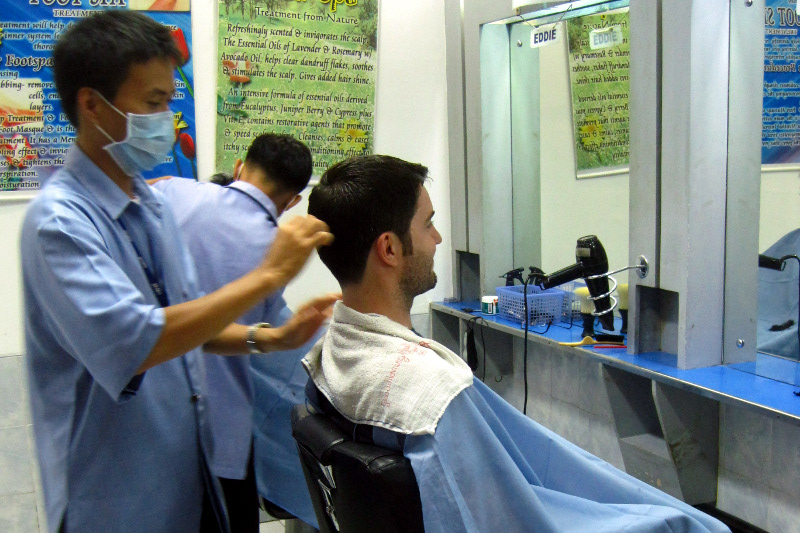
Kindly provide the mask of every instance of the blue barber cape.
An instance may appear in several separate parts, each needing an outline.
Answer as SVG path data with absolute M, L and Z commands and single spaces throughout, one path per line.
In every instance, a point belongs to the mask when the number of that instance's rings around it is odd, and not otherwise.
M 476 379 L 474 385 L 461 392 L 449 405 L 439 422 L 434 435 L 407 436 L 403 454 L 410 459 L 419 485 L 426 533 L 545 532 L 649 532 L 725 532 L 729 529 L 719 521 L 606 463 L 525 416 Z

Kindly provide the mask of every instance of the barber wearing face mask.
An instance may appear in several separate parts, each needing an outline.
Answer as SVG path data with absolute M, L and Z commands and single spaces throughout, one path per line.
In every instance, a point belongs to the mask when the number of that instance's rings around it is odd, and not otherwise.
M 323 297 L 307 305 L 284 327 L 238 326 L 230 322 L 296 275 L 313 249 L 332 241 L 326 225 L 313 217 L 298 217 L 281 227 L 269 252 L 257 268 L 213 293 L 200 297 L 192 264 L 175 221 L 162 196 L 148 187 L 140 174 L 161 162 L 172 147 L 174 132 L 169 104 L 174 90 L 174 62 L 179 56 L 167 28 L 132 10 L 104 11 L 78 22 L 61 36 L 54 50 L 54 77 L 63 108 L 78 133 L 62 167 L 54 172 L 27 211 L 21 237 L 25 310 L 25 332 L 32 412 L 49 532 L 189 532 L 227 531 L 226 511 L 206 462 L 210 455 L 202 346 L 219 355 L 290 348 L 306 342 L 326 318 L 335 297 Z

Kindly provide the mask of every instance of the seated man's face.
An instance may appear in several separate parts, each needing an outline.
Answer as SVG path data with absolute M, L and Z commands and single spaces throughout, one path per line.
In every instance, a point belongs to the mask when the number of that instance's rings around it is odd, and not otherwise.
M 434 212 L 429 194 L 425 188 L 421 186 L 414 216 L 411 221 L 409 230 L 412 246 L 412 253 L 404 257 L 405 261 L 404 268 L 400 282 L 402 291 L 412 298 L 435 287 L 437 278 L 433 270 L 435 249 L 437 245 L 442 242 L 441 236 L 435 227 L 432 220 Z

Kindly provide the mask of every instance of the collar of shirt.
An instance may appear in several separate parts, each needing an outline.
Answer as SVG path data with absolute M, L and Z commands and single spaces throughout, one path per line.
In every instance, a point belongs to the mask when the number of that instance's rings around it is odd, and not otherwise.
M 250 197 L 262 207 L 267 213 L 268 217 L 277 225 L 277 217 L 278 219 L 277 209 L 272 199 L 268 196 L 259 188 L 249 183 L 240 181 L 236 181 L 226 187 L 231 189 L 235 189 L 245 194 Z
M 97 204 L 109 214 L 112 218 L 117 219 L 134 200 L 128 196 L 75 144 L 69 150 L 66 156 L 64 168 L 93 195 Z M 141 204 L 147 207 L 157 216 L 161 216 L 162 204 L 153 194 L 140 174 L 132 177 L 134 192 Z

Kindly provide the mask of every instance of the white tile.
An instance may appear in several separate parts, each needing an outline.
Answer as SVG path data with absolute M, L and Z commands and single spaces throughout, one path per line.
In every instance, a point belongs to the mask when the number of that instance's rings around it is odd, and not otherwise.
M 273 521 L 269 522 L 265 522 L 260 524 L 259 533 L 284 533 L 285 529 L 284 525 L 282 521 Z
M 719 468 L 717 501 L 716 506 L 721 510 L 761 528 L 767 528 L 767 518 L 770 496 L 768 487 L 723 468 Z
M 543 393 L 539 393 L 535 388 L 529 391 L 527 411 L 527 416 L 546 427 L 551 427 L 551 408 L 552 400 L 551 396 Z
M 529 390 L 542 395 L 552 396 L 552 363 L 553 357 L 549 351 L 541 350 L 540 344 L 530 341 L 528 343 L 528 370 Z M 524 341 L 521 339 L 514 339 L 514 345 L 515 357 L 519 357 L 519 361 L 515 360 L 515 367 L 521 376 L 524 363 Z
M 413 314 L 410 316 L 413 328 L 419 335 L 425 338 L 430 338 L 430 317 L 428 313 L 421 313 L 419 314 Z
M 559 353 L 559 357 L 552 358 L 552 383 L 551 385 L 553 397 L 576 407 L 580 407 L 581 403 L 581 384 L 583 372 L 583 367 L 586 363 L 585 358 L 581 354 Z
M 613 422 L 613 418 L 606 388 L 604 374 L 601 364 L 594 361 L 584 360 L 580 367 L 579 407 L 584 410 L 603 419 L 609 423 Z
M 586 435 L 589 431 L 589 414 L 581 410 L 572 404 L 561 401 L 557 399 L 553 399 L 551 406 L 550 429 L 561 436 L 580 447 L 585 448 L 588 442 Z
M 284 521 L 285 533 L 319 533 L 319 531 L 306 523 L 298 519 L 293 519 Z
M 770 481 L 771 487 L 796 498 L 800 498 L 800 445 L 800 427 L 781 420 L 774 420 L 773 424 L 771 458 L 772 459 Z
M 591 453 L 597 456 L 616 467 L 624 471 L 624 462 L 616 432 L 613 422 L 609 422 L 599 418 L 595 418 L 590 421 L 589 431 L 587 433 L 588 442 L 586 449 Z
M 521 412 L 524 396 L 517 388 L 515 384 L 515 374 L 507 374 L 503 375 L 493 371 L 496 367 L 491 362 L 487 362 L 487 374 L 484 381 L 487 386 L 497 394 Z M 486 361 L 491 361 L 488 357 Z
M 27 494 L 19 494 L 0 496 L 0 530 L 4 533 L 34 533 L 45 532 L 45 527 L 39 528 L 34 495 L 31 493 Z
M 797 504 L 797 497 L 774 490 L 771 490 L 770 495 L 767 524 L 765 529 L 772 532 L 791 533 L 800 533 L 800 509 Z
M 28 427 L 23 427 L 0 428 L 0 495 L 34 493 L 34 483 L 32 473 L 32 458 L 31 449 L 28 442 Z
M 769 485 L 770 481 L 773 425 L 773 420 L 754 411 L 723 404 L 720 431 L 720 466 L 763 485 Z
M 25 425 L 29 423 L 29 413 L 22 356 L 1 356 L 0 361 L 0 428 Z

